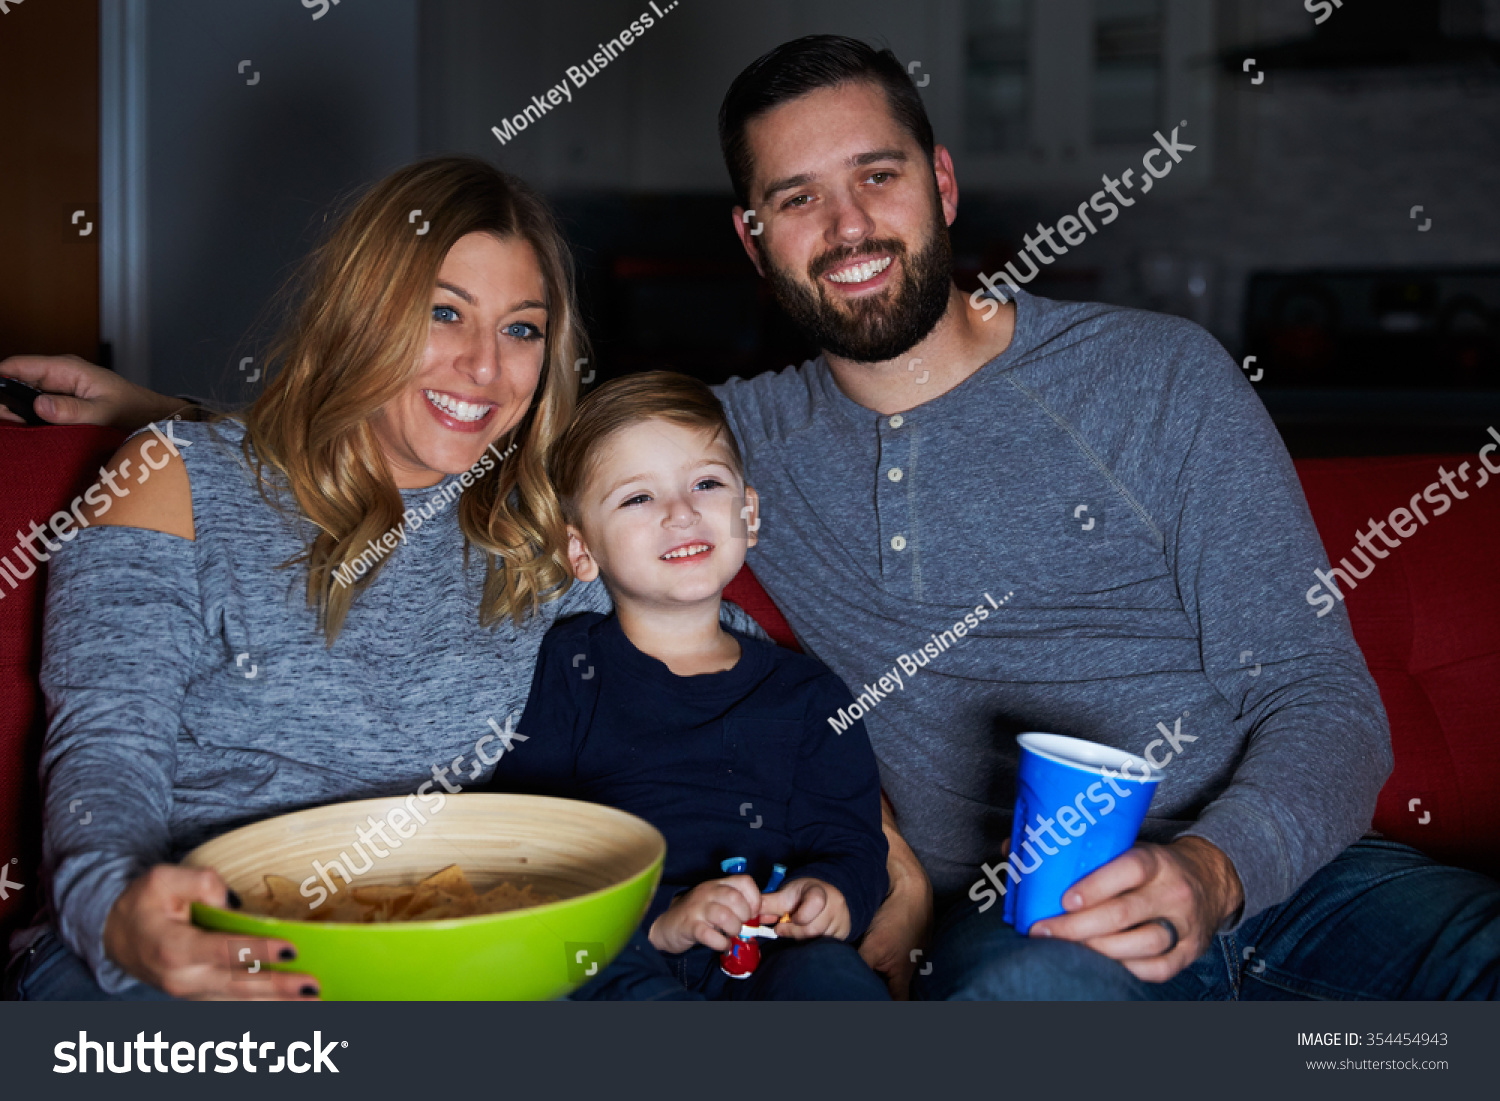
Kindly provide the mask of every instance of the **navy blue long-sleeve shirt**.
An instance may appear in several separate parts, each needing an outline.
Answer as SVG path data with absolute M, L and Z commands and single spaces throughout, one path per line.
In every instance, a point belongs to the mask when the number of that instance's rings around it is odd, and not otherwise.
M 646 929 L 679 892 L 723 875 L 719 862 L 730 856 L 746 856 L 750 874 L 763 886 L 774 862 L 788 865 L 788 879 L 819 878 L 842 891 L 851 913 L 851 940 L 863 932 L 887 892 L 886 842 L 882 831 L 878 768 L 862 724 L 857 719 L 840 733 L 828 721 L 852 701 L 843 683 L 818 661 L 735 631 L 742 658 L 728 671 L 681 678 L 627 639 L 616 617 L 590 613 L 556 624 L 544 639 L 519 730 L 526 737 L 498 763 L 493 783 L 499 789 L 578 798 L 606 804 L 643 817 L 664 834 L 668 846 L 662 882 L 644 921 Z

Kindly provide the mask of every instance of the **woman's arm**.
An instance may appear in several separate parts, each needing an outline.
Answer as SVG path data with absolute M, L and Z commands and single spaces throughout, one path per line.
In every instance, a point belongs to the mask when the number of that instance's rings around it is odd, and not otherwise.
M 105 992 L 119 993 L 138 979 L 177 996 L 293 997 L 307 977 L 276 975 L 269 983 L 235 968 L 227 936 L 193 928 L 188 911 L 192 900 L 225 906 L 228 892 L 217 874 L 165 865 L 173 844 L 170 834 L 182 700 L 196 661 L 207 645 L 198 595 L 190 484 L 181 457 L 171 454 L 153 433 L 128 440 L 79 507 L 84 529 L 57 535 L 70 545 L 52 544 L 41 677 L 50 723 L 41 758 L 45 793 L 44 858 L 58 936 L 86 963 Z M 270 951 L 292 947 L 277 940 Z
M 112 371 L 90 364 L 75 356 L 15 356 L 0 361 L 0 375 L 16 379 L 47 393 L 36 402 L 36 414 L 55 425 L 92 424 L 135 430 L 155 420 L 165 420 L 194 408 L 191 403 L 161 395 L 130 382 Z M 0 405 L 0 422 L 22 423 L 20 419 Z

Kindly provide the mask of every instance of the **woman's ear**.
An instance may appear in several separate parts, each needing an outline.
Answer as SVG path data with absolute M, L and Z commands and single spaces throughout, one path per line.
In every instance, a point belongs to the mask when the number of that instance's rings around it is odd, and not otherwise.
M 580 581 L 586 582 L 594 580 L 600 574 L 597 565 L 589 552 L 580 530 L 571 524 L 567 526 L 568 546 L 567 553 L 575 578 Z

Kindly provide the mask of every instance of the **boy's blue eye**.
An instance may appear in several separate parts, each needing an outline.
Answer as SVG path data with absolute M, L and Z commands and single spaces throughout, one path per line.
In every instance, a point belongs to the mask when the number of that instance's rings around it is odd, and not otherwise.
M 694 488 L 701 489 L 708 489 L 723 488 L 725 483 L 716 478 L 709 477 L 701 479 Z
M 629 506 L 634 504 L 646 502 L 650 500 L 650 495 L 642 493 L 633 496 L 621 502 L 621 507 Z
M 450 323 L 459 319 L 459 315 L 455 309 L 449 306 L 434 306 L 432 312 L 432 319 L 439 322 Z
M 524 340 L 541 340 L 544 335 L 542 331 L 538 326 L 524 322 L 514 322 L 506 327 L 503 331 L 511 336 Z

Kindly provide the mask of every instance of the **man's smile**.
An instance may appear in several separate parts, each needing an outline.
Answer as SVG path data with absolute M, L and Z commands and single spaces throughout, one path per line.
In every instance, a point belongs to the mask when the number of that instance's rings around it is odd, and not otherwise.
M 857 260 L 828 272 L 826 278 L 833 282 L 850 286 L 869 283 L 888 269 L 893 261 L 892 256 L 886 256 Z

